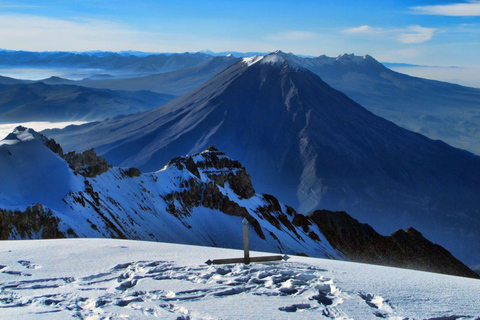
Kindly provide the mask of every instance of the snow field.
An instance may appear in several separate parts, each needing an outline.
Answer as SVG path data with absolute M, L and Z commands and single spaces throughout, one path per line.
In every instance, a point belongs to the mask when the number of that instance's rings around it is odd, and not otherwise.
M 374 319 L 382 318 L 393 319 L 476 319 L 480 314 L 480 281 L 476 280 L 401 269 L 322 259 L 294 257 L 287 262 L 265 264 L 208 266 L 203 262 L 209 259 L 240 257 L 243 251 L 226 249 L 137 241 L 102 239 L 69 239 L 60 240 L 0 241 L 0 319 L 64 319 L 71 316 L 83 319 L 141 319 L 145 318 L 176 319 Z M 254 251 L 251 256 L 262 254 Z

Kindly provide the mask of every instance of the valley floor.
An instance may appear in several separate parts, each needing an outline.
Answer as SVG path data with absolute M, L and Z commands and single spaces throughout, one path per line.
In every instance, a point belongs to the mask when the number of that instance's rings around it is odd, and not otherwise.
M 262 264 L 242 265 L 208 266 L 204 262 L 209 259 L 241 257 L 244 252 L 237 250 L 149 242 L 103 239 L 0 241 L 0 319 L 63 319 L 74 317 L 85 319 L 137 319 L 157 317 L 161 319 L 306 319 L 320 318 L 345 319 L 477 319 L 480 315 L 480 280 L 408 270 L 323 259 L 293 257 L 286 262 Z M 252 256 L 263 255 L 255 251 Z

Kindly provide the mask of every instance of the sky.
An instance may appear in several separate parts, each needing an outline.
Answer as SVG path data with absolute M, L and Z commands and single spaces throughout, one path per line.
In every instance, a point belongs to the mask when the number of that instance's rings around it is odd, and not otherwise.
M 294 1 L 288 0 L 172 1 L 150 0 L 123 1 L 117 0 L 54 0 L 32 1 L 22 0 L 8 1 L 0 0 L 0 47 L 4 49 L 38 51 L 78 51 L 101 50 L 111 51 L 134 50 L 150 52 L 194 52 L 208 49 L 214 51 L 273 51 L 279 49 L 283 51 L 315 56 L 323 54 L 334 56 L 344 53 L 369 54 L 380 61 L 442 66 L 480 66 L 480 0 L 463 1 L 455 0 L 377 0 L 310 0 Z

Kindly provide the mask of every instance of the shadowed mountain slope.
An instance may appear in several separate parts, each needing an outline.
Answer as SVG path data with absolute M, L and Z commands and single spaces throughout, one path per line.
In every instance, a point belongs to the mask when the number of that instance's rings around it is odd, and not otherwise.
M 289 54 L 281 53 L 284 58 L 313 72 L 334 88 L 341 91 L 358 103 L 374 113 L 410 130 L 423 134 L 433 139 L 440 139 L 454 146 L 480 154 L 480 98 L 480 89 L 467 87 L 455 84 L 410 76 L 390 70 L 369 55 L 363 57 L 350 54 L 343 54 L 336 58 L 324 56 L 313 58 L 304 58 Z
M 149 90 L 154 92 L 167 94 L 180 95 L 192 90 L 204 83 L 230 66 L 240 59 L 230 56 L 226 57 L 215 57 L 208 61 L 200 65 L 191 68 L 139 77 L 119 79 L 85 79 L 78 81 L 73 81 L 65 79 L 50 79 L 42 80 L 52 84 L 56 80 L 56 84 L 62 83 L 79 85 L 87 87 L 98 88 L 103 88 L 117 90 Z

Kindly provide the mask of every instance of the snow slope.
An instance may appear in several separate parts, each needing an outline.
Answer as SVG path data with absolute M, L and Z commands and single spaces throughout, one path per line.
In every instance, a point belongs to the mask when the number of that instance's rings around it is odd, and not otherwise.
M 240 257 L 243 251 L 150 242 L 102 239 L 70 239 L 66 240 L 0 241 L 0 319 L 63 319 L 72 317 L 84 319 L 345 319 L 475 319 L 480 316 L 480 281 L 471 279 L 400 269 L 331 260 L 299 257 L 294 256 L 287 262 L 245 265 L 206 266 L 203 261 L 214 258 Z M 254 251 L 253 256 L 263 255 Z
M 18 127 L 0 142 L 0 207 L 5 209 L 12 208 L 22 208 L 36 203 L 40 203 L 54 208 L 62 205 L 62 200 L 69 192 L 83 189 L 83 180 L 75 176 L 64 160 L 49 149 L 43 143 L 45 139 L 33 130 L 22 127 Z

